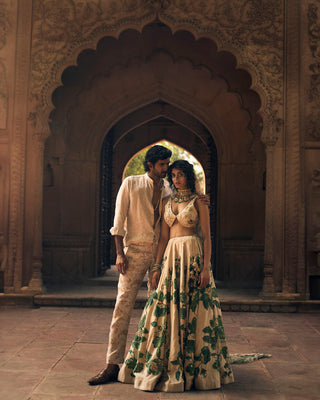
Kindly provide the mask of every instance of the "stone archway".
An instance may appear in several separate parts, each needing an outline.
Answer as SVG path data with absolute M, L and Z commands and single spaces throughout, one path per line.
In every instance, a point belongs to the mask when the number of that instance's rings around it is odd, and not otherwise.
M 47 280 L 64 279 L 75 279 L 95 273 L 98 223 L 97 214 L 100 150 L 106 135 L 113 135 L 113 149 L 129 138 L 128 131 L 133 138 L 140 127 L 162 116 L 192 132 L 193 138 L 205 143 L 207 147 L 202 152 L 202 158 L 215 142 L 219 161 L 218 170 L 212 172 L 213 152 L 207 155 L 207 173 L 213 178 L 218 173 L 221 184 L 217 190 L 221 207 L 216 219 L 221 220 L 217 252 L 221 255 L 223 276 L 234 281 L 249 280 L 262 282 L 264 226 L 264 193 L 261 189 L 265 163 L 263 147 L 260 140 L 261 128 L 261 118 L 257 112 L 260 106 L 260 98 L 251 88 L 251 77 L 246 71 L 236 68 L 236 58 L 229 52 L 219 52 L 212 41 L 205 39 L 195 41 L 188 31 L 180 31 L 174 34 L 163 23 L 155 22 L 145 27 L 142 33 L 132 30 L 123 31 L 118 40 L 111 37 L 101 38 L 96 50 L 86 50 L 80 53 L 77 66 L 66 68 L 62 75 L 63 86 L 57 88 L 53 94 L 53 102 L 56 108 L 51 114 L 51 135 L 47 142 L 45 154 L 46 165 L 50 164 L 57 184 L 44 190 L 44 233 L 45 243 L 44 275 Z M 186 146 L 176 131 L 176 136 L 170 139 L 174 142 L 181 141 L 181 145 Z M 52 208 L 52 198 L 58 199 L 59 207 Z M 196 145 L 189 150 L 195 154 Z M 114 198 L 117 187 L 112 194 Z
M 200 43 L 205 47 L 199 53 L 206 54 L 218 54 L 229 61 L 231 70 L 239 72 L 245 85 L 245 92 L 237 79 L 227 79 L 228 89 L 238 94 L 230 97 L 233 101 L 237 96 L 246 110 L 251 102 L 253 94 L 255 104 L 251 118 L 251 127 L 256 127 L 251 149 L 257 150 L 257 154 L 262 153 L 260 138 L 262 126 L 261 118 L 257 112 L 260 106 L 259 95 L 262 102 L 261 112 L 264 122 L 263 139 L 271 149 L 269 165 L 273 165 L 273 149 L 281 129 L 281 121 L 278 116 L 282 110 L 281 83 L 281 68 L 282 50 L 278 42 L 269 40 L 266 46 L 260 46 L 256 41 L 255 33 L 258 28 L 261 35 L 267 38 L 270 29 L 281 37 L 282 18 L 281 7 L 273 6 L 259 19 L 255 19 L 256 5 L 241 1 L 228 10 L 218 2 L 210 2 L 200 7 L 188 3 L 188 8 L 182 9 L 176 1 L 162 3 L 161 1 L 150 2 L 146 0 L 141 2 L 133 8 L 129 4 L 121 2 L 112 5 L 107 1 L 98 9 L 91 9 L 90 15 L 86 17 L 80 37 L 72 35 L 74 27 L 79 25 L 79 12 L 72 8 L 66 17 L 67 30 L 59 26 L 60 38 L 58 47 L 52 39 L 57 32 L 55 28 L 55 14 L 45 12 L 50 5 L 46 3 L 40 9 L 36 3 L 34 9 L 37 16 L 34 20 L 33 26 L 34 38 L 46 31 L 46 37 L 34 43 L 32 49 L 32 80 L 30 89 L 29 122 L 28 130 L 34 139 L 35 157 L 27 173 L 38 177 L 32 182 L 42 182 L 42 162 L 43 140 L 49 136 L 47 118 L 52 108 L 51 93 L 59 85 L 61 73 L 68 65 L 77 64 L 76 59 L 81 49 L 94 48 L 99 38 L 108 37 L 116 42 L 121 32 L 126 32 L 126 28 L 132 27 L 138 36 L 146 24 L 156 20 L 166 24 L 178 39 L 181 31 L 189 36 L 189 45 L 192 41 L 192 49 Z M 139 98 L 128 100 L 128 93 L 120 112 L 117 104 L 109 109 L 110 114 L 104 118 L 96 118 L 88 130 L 88 143 L 83 147 L 94 153 L 101 144 L 102 138 L 111 126 L 133 110 L 156 99 L 163 99 L 181 107 L 197 117 L 213 133 L 218 150 L 226 157 L 230 154 L 220 125 L 209 110 L 205 111 L 201 105 L 207 101 L 203 98 L 197 102 L 190 101 L 190 92 L 186 95 L 168 90 L 168 87 L 162 87 L 163 91 L 159 90 L 141 93 Z M 41 290 L 41 261 L 42 257 L 41 238 L 42 214 L 41 209 L 42 187 L 30 188 L 39 200 L 29 203 L 25 211 L 30 217 L 25 227 L 26 239 L 25 247 L 33 250 L 26 258 L 28 268 L 24 268 L 24 282 L 28 283 L 30 275 L 29 290 Z M 268 270 L 266 291 L 272 292 L 273 268 L 273 259 L 272 232 L 276 214 L 271 209 L 273 193 L 273 173 L 271 169 L 267 181 L 267 203 L 266 225 L 267 229 L 265 261 Z M 60 143 L 58 154 L 54 156 L 59 166 L 63 165 L 65 159 L 64 138 L 57 136 L 52 140 Z M 11 263 L 7 277 L 8 288 L 14 274 L 18 276 L 21 265 Z M 17 245 L 21 254 L 19 237 L 9 245 L 9 259 L 13 260 Z M 21 191 L 13 189 L 13 201 L 18 207 Z M 273 55 L 273 66 L 270 70 L 269 57 L 270 51 Z M 232 26 L 226 25 L 222 22 L 228 20 L 232 14 Z M 202 51 L 208 44 L 213 46 L 209 52 Z M 72 67 L 69 76 L 75 75 L 77 68 Z M 66 12 L 70 4 L 63 3 L 62 7 Z M 55 91 L 53 102 L 59 97 L 59 91 Z M 21 152 L 22 143 L 17 143 L 17 151 Z M 253 16 L 248 19 L 238 18 L 242 15 Z M 16 226 L 11 223 L 11 231 L 15 232 Z M 197 65 L 201 68 L 208 63 L 204 62 Z M 101 136 L 90 134 L 94 132 L 101 132 Z M 245 14 L 237 12 L 244 7 Z M 15 279 L 15 288 L 19 283 L 19 279 Z M 94 51 L 89 51 L 89 57 L 94 55 Z M 49 164 L 54 172 L 56 166 Z M 258 158 L 255 168 L 261 163 Z M 246 90 L 252 87 L 257 91 Z M 173 55 L 179 46 L 175 46 Z M 178 57 L 179 62 L 185 57 Z

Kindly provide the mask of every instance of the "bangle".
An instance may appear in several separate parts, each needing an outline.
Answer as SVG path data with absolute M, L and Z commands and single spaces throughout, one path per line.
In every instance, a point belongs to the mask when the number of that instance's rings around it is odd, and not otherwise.
M 161 264 L 156 263 L 151 267 L 151 271 L 154 272 L 161 270 Z

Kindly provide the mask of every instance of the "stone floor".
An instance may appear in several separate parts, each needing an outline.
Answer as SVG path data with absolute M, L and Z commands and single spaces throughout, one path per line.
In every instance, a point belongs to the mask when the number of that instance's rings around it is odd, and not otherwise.
M 176 399 L 245 400 L 320 400 L 320 314 L 286 313 L 259 313 L 227 312 L 223 314 L 225 328 L 231 352 L 239 353 L 260 352 L 271 353 L 273 358 L 260 360 L 250 364 L 233 366 L 236 382 L 213 391 L 203 392 L 194 391 L 183 393 L 141 392 L 128 385 L 117 383 L 95 387 L 88 386 L 87 380 L 103 366 L 109 325 L 112 313 L 112 308 L 43 307 L 38 308 L 2 307 L 0 313 L 0 399 L 9 400 L 75 400 L 127 399 L 134 400 Z M 132 340 L 141 311 L 136 308 L 130 326 L 128 344 Z

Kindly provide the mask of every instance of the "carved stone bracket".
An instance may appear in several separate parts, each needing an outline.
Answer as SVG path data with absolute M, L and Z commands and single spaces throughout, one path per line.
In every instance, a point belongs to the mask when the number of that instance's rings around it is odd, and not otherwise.
M 49 117 L 49 108 L 47 108 L 47 110 L 40 109 L 38 106 L 34 111 L 29 112 L 27 120 L 28 120 L 30 129 L 31 129 L 32 133 L 32 135 L 38 137 L 40 142 L 44 143 L 49 136 L 50 136 Z
M 269 115 L 265 114 L 264 124 L 263 131 L 261 137 L 262 142 L 265 144 L 266 148 L 274 147 L 283 130 L 284 123 L 283 119 L 278 116 L 278 111 L 273 111 L 275 112 L 270 112 L 270 114 Z

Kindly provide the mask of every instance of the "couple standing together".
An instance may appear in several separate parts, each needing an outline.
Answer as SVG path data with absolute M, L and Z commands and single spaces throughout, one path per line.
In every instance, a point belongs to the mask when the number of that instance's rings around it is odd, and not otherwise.
M 163 146 L 155 145 L 147 151 L 144 163 L 146 174 L 126 178 L 121 185 L 117 198 L 114 225 L 110 231 L 115 237 L 117 255 L 116 266 L 119 273 L 118 294 L 110 328 L 109 339 L 105 368 L 97 375 L 89 380 L 89 384 L 96 385 L 118 380 L 125 383 L 132 383 L 138 389 L 147 391 L 158 390 L 170 392 L 181 392 L 193 388 L 202 390 L 217 389 L 224 383 L 234 382 L 222 322 L 221 311 L 210 266 L 211 252 L 211 241 L 209 211 L 206 198 L 197 195 L 195 188 L 195 176 L 192 164 L 182 160 L 176 161 L 169 166 L 171 151 Z M 135 336 L 125 360 L 124 356 L 130 319 L 137 294 L 147 271 L 149 272 L 148 289 L 156 289 L 148 298 Z M 163 180 L 168 173 L 168 182 Z M 201 238 L 198 234 L 200 225 Z

